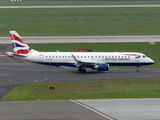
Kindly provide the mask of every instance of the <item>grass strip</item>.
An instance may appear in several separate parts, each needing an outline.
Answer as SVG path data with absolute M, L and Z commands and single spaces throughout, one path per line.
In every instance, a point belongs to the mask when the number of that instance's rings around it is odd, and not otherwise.
M 122 35 L 159 35 L 160 31 L 160 15 L 160 7 L 150 8 L 145 8 L 68 8 L 56 9 L 58 8 L 52 9 L 40 9 L 42 8 L 36 9 L 0 9 L 0 17 L 1 15 L 0 24 L 0 36 L 9 36 L 8 30 L 15 30 L 22 36 L 99 36 Z
M 102 80 L 92 81 L 88 81 L 68 82 L 58 82 L 42 83 L 26 84 L 20 85 L 14 88 L 14 89 L 1 99 L 1 101 L 13 101 L 40 100 L 59 100 L 80 99 L 100 99 L 121 98 L 159 98 L 160 96 L 160 79 L 152 79 L 148 80 L 126 80 L 116 81 L 112 80 L 110 81 L 106 80 L 100 81 Z M 48 90 L 48 86 L 53 86 L 56 88 L 53 90 Z

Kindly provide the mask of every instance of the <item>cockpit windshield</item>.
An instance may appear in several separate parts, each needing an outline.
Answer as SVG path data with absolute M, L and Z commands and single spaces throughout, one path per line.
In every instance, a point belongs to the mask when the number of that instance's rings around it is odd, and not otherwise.
M 146 55 L 142 55 L 143 58 L 146 58 Z

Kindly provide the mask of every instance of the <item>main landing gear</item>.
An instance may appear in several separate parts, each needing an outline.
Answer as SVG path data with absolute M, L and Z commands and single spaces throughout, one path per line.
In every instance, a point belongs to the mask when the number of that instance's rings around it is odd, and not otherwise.
M 136 72 L 140 72 L 140 66 L 137 66 L 137 68 Z
M 86 73 L 86 70 L 82 68 L 80 68 L 79 67 L 78 72 L 82 73 Z

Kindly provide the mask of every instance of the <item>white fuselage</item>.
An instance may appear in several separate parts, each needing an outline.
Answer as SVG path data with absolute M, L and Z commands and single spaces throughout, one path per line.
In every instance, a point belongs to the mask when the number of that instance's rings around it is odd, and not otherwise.
M 59 66 L 69 66 L 76 67 L 76 63 L 78 63 L 73 59 L 72 55 L 74 55 L 75 56 L 77 60 L 81 61 L 85 61 L 97 64 L 100 63 L 106 63 L 110 65 L 108 66 L 138 66 L 154 64 L 154 61 L 148 57 L 141 53 L 135 52 L 35 52 L 35 53 L 30 52 L 25 58 L 26 60 L 34 62 L 43 64 L 47 64 Z

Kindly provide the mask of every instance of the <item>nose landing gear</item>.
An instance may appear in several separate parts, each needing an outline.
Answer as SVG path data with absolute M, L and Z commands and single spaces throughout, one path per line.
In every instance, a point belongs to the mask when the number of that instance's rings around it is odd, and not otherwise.
M 140 66 L 137 66 L 137 68 L 136 72 L 140 72 Z

